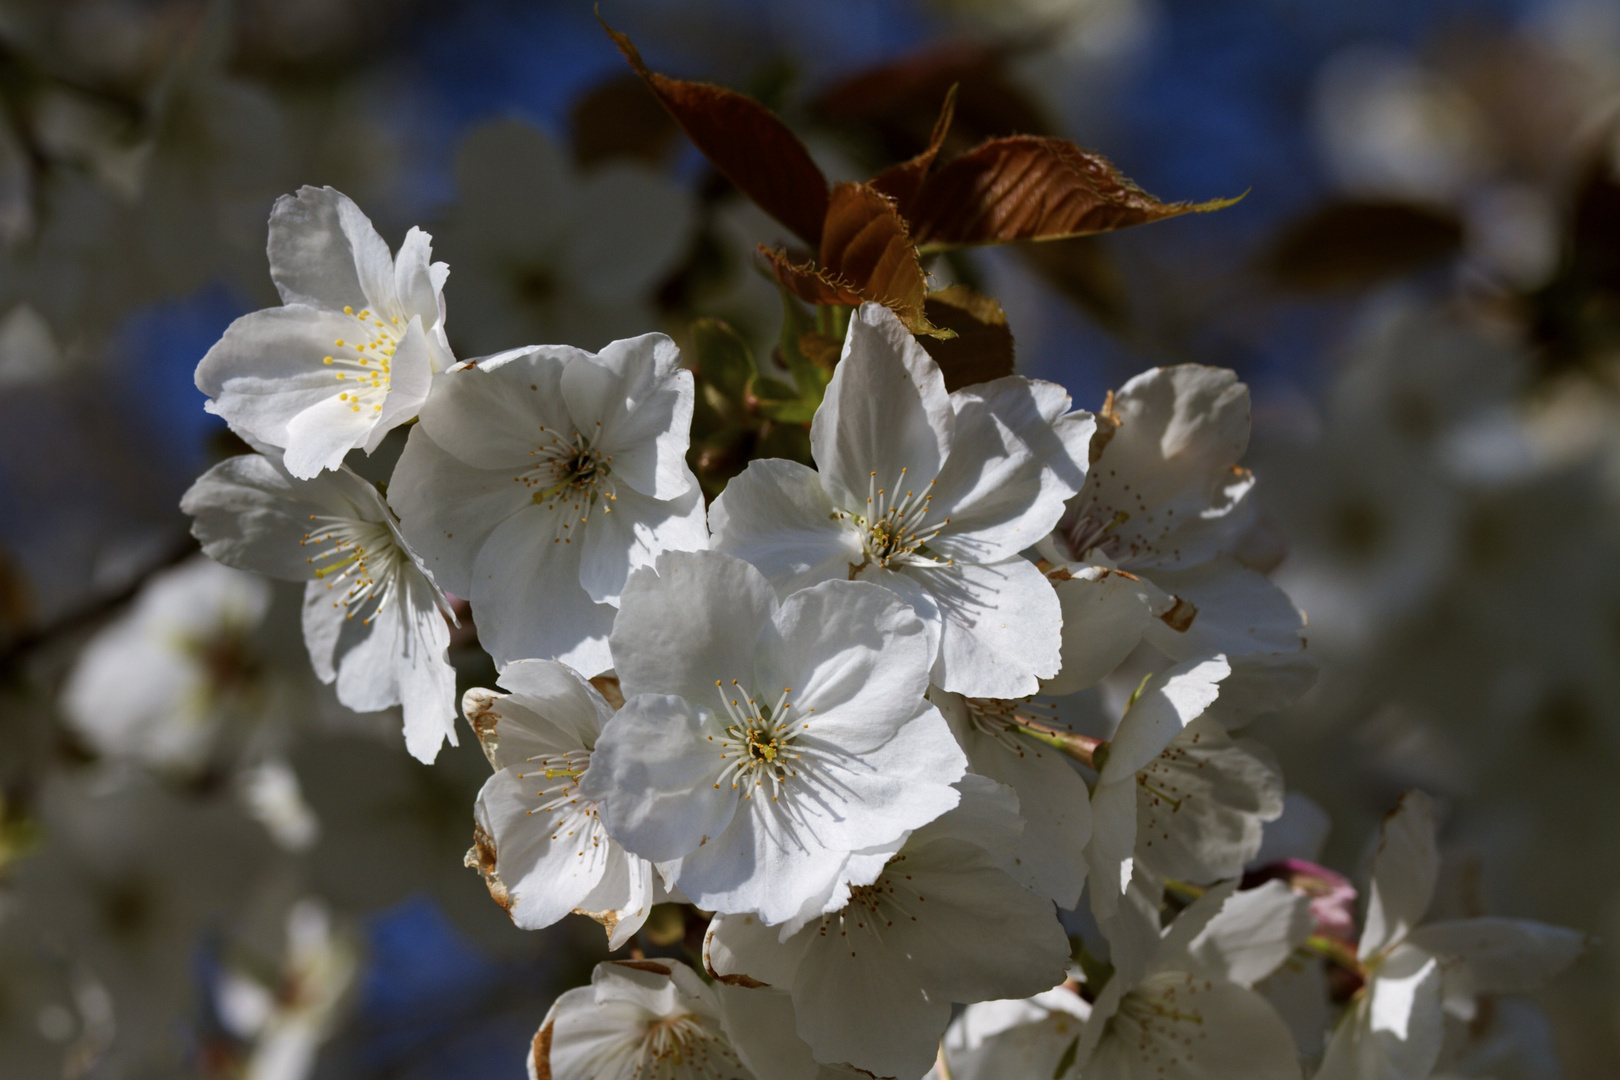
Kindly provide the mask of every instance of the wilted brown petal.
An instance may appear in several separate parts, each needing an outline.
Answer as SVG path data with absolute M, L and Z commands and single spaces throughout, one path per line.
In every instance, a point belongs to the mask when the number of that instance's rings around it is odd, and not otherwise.
M 762 105 L 739 93 L 719 86 L 670 78 L 650 70 L 629 38 L 603 23 L 604 27 L 639 76 L 718 171 L 770 215 L 808 243 L 818 244 L 828 205 L 828 183 L 803 144 L 782 121 Z
M 1142 190 L 1101 157 L 1060 139 L 1034 136 L 1012 136 L 987 142 L 947 163 L 931 176 L 920 191 L 909 220 L 915 242 L 925 249 L 1063 238 L 1105 232 L 1190 213 L 1202 213 L 1232 205 L 1237 199 L 1219 199 L 1198 203 L 1164 203 Z

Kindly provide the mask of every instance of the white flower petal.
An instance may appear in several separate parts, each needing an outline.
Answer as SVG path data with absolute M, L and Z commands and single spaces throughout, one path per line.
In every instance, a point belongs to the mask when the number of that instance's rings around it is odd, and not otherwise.
M 599 674 L 612 666 L 607 640 L 615 616 L 613 607 L 595 603 L 578 583 L 582 544 L 571 541 L 559 518 L 562 512 L 531 506 L 506 518 L 491 532 L 476 556 L 468 596 L 483 645 L 500 667 L 520 658 L 557 659 L 587 675 Z
M 1572 964 L 1587 947 L 1587 936 L 1577 931 L 1526 920 L 1491 917 L 1434 922 L 1415 929 L 1406 939 L 1408 944 L 1436 957 L 1448 965 L 1459 963 L 1466 973 L 1466 990 L 1471 994 L 1503 994 L 1532 992 Z M 1448 982 L 1453 973 L 1447 970 Z
M 777 607 L 775 592 L 760 573 L 744 561 L 717 553 L 672 552 L 661 555 L 654 566 L 632 573 L 621 598 L 620 613 L 613 624 L 612 661 L 627 697 L 642 693 L 676 693 L 701 706 L 716 707 L 720 702 L 714 679 L 750 678 L 760 637 L 774 631 L 771 620 Z
M 661 500 L 676 499 L 697 485 L 685 461 L 695 394 L 691 373 L 679 367 L 679 350 L 668 337 L 659 333 L 611 342 L 598 355 L 567 365 L 561 387 L 575 422 L 582 431 L 599 424 L 599 445 L 611 458 L 614 477 L 647 496 Z
M 568 435 L 574 426 L 561 393 L 562 372 L 567 364 L 588 358 L 588 353 L 560 345 L 514 350 L 497 358 L 484 358 L 476 366 L 437 375 L 430 400 L 421 410 L 419 428 L 445 452 L 469 467 L 504 472 L 512 485 L 511 475 L 532 467 L 536 449 L 549 444 L 548 433 Z
M 595 602 L 618 605 L 629 574 L 638 567 L 651 566 L 660 552 L 668 550 L 704 550 L 708 545 L 708 532 L 701 490 L 695 486 L 667 501 L 658 501 L 627 486 L 619 487 L 615 499 L 602 503 L 594 510 L 579 542 L 584 545 L 580 563 L 580 583 Z
M 1053 583 L 1061 608 L 1061 668 L 1057 675 L 1042 684 L 1042 693 L 1054 695 L 1070 694 L 1093 686 L 1115 670 L 1138 645 L 1152 618 L 1143 583 L 1127 575 L 1101 568 L 1088 568 L 1087 572 Z
M 989 566 L 961 563 L 951 566 L 906 568 L 906 575 L 926 589 L 939 608 L 941 631 L 939 653 L 933 669 L 933 681 L 945 689 L 973 696 L 1012 699 L 1036 693 L 1040 679 L 1057 675 L 1061 661 L 1061 606 L 1049 582 L 1034 564 L 1018 556 Z
M 1358 951 L 1359 957 L 1366 959 L 1405 939 L 1427 912 L 1438 876 L 1439 854 L 1436 845 L 1433 801 L 1423 792 L 1411 791 L 1402 796 L 1399 806 L 1384 821 L 1380 843 L 1374 858 L 1368 905 Z
M 852 317 L 840 360 L 811 425 L 813 456 L 832 501 L 851 511 L 865 506 L 874 470 L 880 485 L 896 482 L 904 468 L 908 483 L 920 490 L 936 477 L 948 451 L 955 418 L 938 367 L 891 311 L 877 304 L 864 304 Z
M 1087 413 L 1068 414 L 1071 399 L 1057 384 L 1009 376 L 956 391 L 950 398 L 955 416 L 954 437 L 932 492 L 932 512 L 951 521 L 929 546 L 959 561 L 995 562 L 1020 553 L 1048 535 L 1063 514 L 1064 504 L 1084 483 L 1095 420 Z
M 235 320 L 199 363 L 194 379 L 198 389 L 211 398 L 208 408 L 256 443 L 280 447 L 289 446 L 288 424 L 307 410 L 329 400 L 336 404 L 338 396 L 359 383 L 335 378 L 334 365 L 324 365 L 323 358 L 333 353 L 336 340 L 351 332 L 352 320 L 341 314 L 301 305 L 256 311 Z M 356 431 L 369 429 L 368 416 Z
M 495 471 L 467 465 L 432 439 L 424 421 L 412 430 L 389 485 L 389 506 L 399 515 L 401 530 L 439 583 L 449 591 L 465 598 L 473 593 L 473 563 L 495 529 L 511 517 L 535 506 L 526 488 L 514 483 L 511 471 Z M 453 501 L 441 496 L 446 490 L 457 493 Z M 458 379 L 465 373 L 456 373 L 440 379 Z M 433 395 L 436 400 L 445 390 L 442 385 Z
M 389 249 L 364 213 L 346 196 L 332 188 L 302 187 L 296 195 L 279 197 L 270 217 L 268 251 L 271 275 L 285 304 L 305 304 L 337 311 L 348 305 L 355 308 L 378 307 L 394 296 L 394 268 Z
M 632 852 L 658 862 L 682 858 L 721 836 L 737 811 L 738 798 L 729 785 L 721 786 L 718 779 L 726 763 L 711 736 L 718 733 L 720 724 L 673 695 L 639 694 L 630 698 L 605 726 L 580 785 L 581 795 L 601 803 L 601 816 L 611 835 Z
M 836 509 L 822 487 L 820 475 L 806 466 L 783 459 L 766 458 L 753 460 L 714 501 L 708 512 L 716 549 L 747 560 L 765 574 L 782 596 L 826 580 L 848 578 L 848 568 L 864 560 L 859 534 L 850 523 L 837 517 Z
M 1314 1080 L 1416 1080 L 1430 1075 L 1438 1058 L 1443 1039 L 1442 978 L 1439 961 L 1415 948 L 1397 947 L 1381 965 L 1378 972 L 1339 1021 Z
M 1153 761 L 1190 722 L 1205 711 L 1217 697 L 1220 683 L 1231 671 L 1223 656 L 1185 661 L 1153 677 L 1126 713 L 1109 745 L 1107 760 L 1101 772 L 1102 783 L 1109 784 L 1126 780 Z
M 1273 880 L 1256 888 L 1235 892 L 1186 948 L 1189 956 L 1198 964 L 1193 971 L 1248 987 L 1275 972 L 1315 930 L 1309 898 L 1290 889 L 1285 883 Z

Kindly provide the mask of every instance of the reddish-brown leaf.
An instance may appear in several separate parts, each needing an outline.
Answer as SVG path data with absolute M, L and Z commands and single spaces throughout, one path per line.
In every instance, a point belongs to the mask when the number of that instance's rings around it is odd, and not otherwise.
M 825 123 L 845 129 L 862 143 L 874 143 L 888 161 L 914 153 L 928 136 L 937 115 L 939 101 L 952 86 L 959 86 L 950 150 L 960 153 L 988 138 L 1012 134 L 1045 134 L 1051 128 L 1042 110 L 1019 85 L 1005 74 L 1011 51 L 1006 46 L 956 41 L 935 45 L 859 73 L 827 89 L 809 103 L 809 109 Z
M 1419 205 L 1394 201 L 1343 201 L 1326 204 L 1283 226 L 1261 257 L 1261 268 L 1274 283 L 1286 289 L 1307 292 L 1353 291 L 1369 288 L 1456 256 L 1465 241 L 1463 223 L 1453 214 Z
M 946 340 L 924 337 L 918 340 L 939 365 L 948 391 L 1012 374 L 1014 370 L 1014 341 L 1004 311 L 994 300 L 975 293 L 963 286 L 953 286 L 928 295 L 924 312 L 934 325 L 956 332 L 956 337 Z
M 716 85 L 671 78 L 649 70 L 629 37 L 602 24 L 632 67 L 716 169 L 771 216 L 808 243 L 818 244 L 828 205 L 828 184 L 803 144 L 782 121 L 762 105 L 739 93 Z
M 866 299 L 849 283 L 837 279 L 818 266 L 812 258 L 796 263 L 785 250 L 772 249 L 761 243 L 758 250 L 778 282 L 798 299 L 815 306 L 827 306 L 834 305 L 857 306 Z
M 843 183 L 832 190 L 818 257 L 814 261 L 794 262 L 786 253 L 760 247 L 778 281 L 798 298 L 814 305 L 856 305 L 869 300 L 888 306 L 916 334 L 939 334 L 923 310 L 928 288 L 918 253 L 892 200 L 866 183 Z
M 1232 205 L 1238 199 L 1219 199 L 1198 203 L 1164 203 L 1139 188 L 1105 159 L 1062 139 L 1035 136 L 1015 136 L 990 140 L 945 164 L 924 182 L 909 219 L 916 244 L 929 249 L 1070 237 L 1106 232 L 1189 213 L 1202 213 Z
M 904 219 L 910 211 L 912 202 L 921 188 L 950 128 L 954 114 L 958 87 L 953 84 L 948 90 L 931 134 L 928 146 L 914 157 L 883 170 L 869 182 L 872 188 L 893 200 L 897 210 Z
M 593 88 L 575 101 L 571 108 L 571 125 L 575 161 L 586 166 L 614 159 L 627 158 L 656 163 L 662 159 L 677 135 L 677 128 L 669 113 L 636 75 L 627 72 L 616 75 Z

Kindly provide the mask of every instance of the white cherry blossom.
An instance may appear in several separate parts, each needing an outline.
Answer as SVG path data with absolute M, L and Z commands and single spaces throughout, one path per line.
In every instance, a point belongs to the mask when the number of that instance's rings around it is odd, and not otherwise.
M 444 263 L 431 263 L 431 237 L 413 227 L 395 255 L 353 201 L 331 188 L 307 188 L 278 200 L 271 215 L 268 250 L 272 276 L 284 306 L 257 311 L 236 320 L 197 366 L 196 386 L 211 399 L 206 406 L 252 443 L 284 448 L 287 471 L 303 480 L 339 466 L 350 449 L 374 450 L 389 431 L 413 418 L 427 397 L 432 377 L 455 363 L 445 337 L 442 289 L 449 272 Z
M 227 459 L 200 477 L 182 499 L 181 508 L 193 517 L 192 530 L 208 555 L 227 565 L 281 579 L 306 582 L 302 621 L 305 641 L 317 677 L 335 685 L 339 702 L 364 713 L 401 705 L 406 746 L 421 761 L 432 763 L 445 739 L 456 746 L 455 673 L 447 658 L 449 602 L 401 535 L 397 522 L 375 486 L 345 467 L 301 481 L 271 456 L 252 454 Z
M 1309 900 L 1275 881 L 1256 889 L 1234 895 L 1232 882 L 1210 890 L 1176 917 L 1140 975 L 1118 970 L 1100 990 L 1078 1045 L 1076 1063 L 1080 1077 L 1114 1080 L 1197 1080 L 1217 1077 L 1250 1080 L 1297 1080 L 1301 1071 L 1290 1030 L 1264 997 L 1249 987 L 1279 967 L 1310 933 Z
M 970 772 L 1010 786 L 1017 795 L 1025 825 L 1011 855 L 1014 877 L 1063 908 L 1073 909 L 1079 902 L 1087 871 L 1085 849 L 1092 832 L 1090 794 L 1083 780 L 1064 754 L 1034 737 L 1022 723 L 1024 703 L 997 699 L 968 698 L 935 689 L 929 695 L 939 707 L 964 750 Z
M 685 965 L 673 960 L 605 961 L 594 969 L 591 986 L 567 990 L 550 1008 L 533 1042 L 528 1064 L 530 1080 L 756 1080 L 755 1075 L 743 1065 L 724 1030 L 721 1005 L 716 990 Z
M 694 397 L 692 375 L 679 367 L 679 350 L 663 335 L 652 334 L 610 343 L 597 355 L 562 345 L 516 349 L 442 377 L 412 431 L 390 486 L 390 503 L 400 515 L 403 531 L 445 589 L 470 600 L 482 644 L 500 666 L 526 658 L 557 659 L 591 677 L 610 668 L 607 636 L 628 574 L 666 550 L 699 550 L 708 544 L 701 491 L 685 461 Z
M 1026 999 L 989 1001 L 967 1005 L 946 1032 L 941 1051 L 951 1080 L 1045 1080 L 1059 1074 L 1065 1058 L 1075 1053 L 1081 1032 L 1092 1008 L 1070 982 Z M 925 1080 L 947 1080 L 937 1067 Z
M 1098 769 L 1098 780 L 1092 792 L 1093 830 L 1087 847 L 1093 910 L 1102 921 L 1112 916 L 1131 881 L 1139 828 L 1139 790 L 1149 782 L 1144 774 L 1179 735 L 1217 699 L 1220 682 L 1231 672 L 1223 656 L 1180 664 L 1151 678 L 1125 713 Z
M 673 881 L 691 902 L 711 910 L 756 912 L 772 925 L 841 902 L 852 884 L 847 867 L 852 853 L 897 842 L 957 804 L 956 782 L 967 764 L 945 721 L 926 699 L 930 646 L 926 630 L 907 605 L 887 591 L 865 582 L 827 581 L 780 600 L 762 574 L 741 560 L 717 552 L 667 553 L 629 578 L 612 634 L 612 659 L 626 703 L 604 728 L 578 791 L 597 803 L 608 832 L 628 850 L 668 866 Z
M 493 896 L 523 929 L 541 929 L 574 912 L 586 914 L 605 925 L 611 949 L 624 945 L 644 923 L 658 897 L 652 864 L 625 851 L 603 828 L 594 802 L 581 796 L 578 786 L 612 708 L 597 689 L 568 667 L 552 661 L 526 660 L 508 665 L 499 675 L 505 694 L 475 687 L 463 697 L 463 708 L 496 772 L 480 790 L 475 811 L 479 834 L 468 861 L 482 871 Z
M 222 738 L 239 736 L 235 728 L 249 726 L 265 705 L 265 686 L 260 678 L 263 656 L 255 638 L 270 606 L 270 588 L 264 580 L 199 557 L 151 577 L 128 610 L 96 634 L 83 649 L 62 690 L 61 706 L 67 723 L 95 752 L 164 769 L 187 771 L 205 766 Z
M 1434 805 L 1425 793 L 1407 792 L 1385 823 L 1373 864 L 1368 905 L 1357 953 L 1366 981 L 1335 1029 L 1315 1080 L 1418 1080 L 1429 1075 L 1442 1053 L 1445 1014 L 1472 1021 L 1478 995 L 1528 992 L 1571 965 L 1587 945 L 1582 933 L 1526 920 L 1499 918 L 1478 918 L 1422 923 L 1432 900 L 1439 869 Z
M 1069 396 L 1055 384 L 1009 376 L 947 394 L 938 366 L 887 308 L 867 303 L 852 317 L 841 358 L 812 424 L 811 441 L 816 470 L 779 458 L 756 460 L 727 486 L 710 511 L 715 546 L 757 565 L 783 595 L 824 580 L 851 578 L 875 582 L 905 598 L 928 628 L 935 650 L 932 680 L 948 691 L 1010 699 L 1036 692 L 1039 679 L 1058 674 L 1061 616 L 1058 602 L 1037 568 L 1020 554 L 1052 531 L 1062 513 L 1062 504 L 1084 481 L 1094 420 L 1089 414 L 1071 413 Z
M 846 903 L 797 927 L 772 928 L 751 914 L 721 914 L 712 921 L 704 946 L 706 967 L 721 980 L 771 986 L 791 993 L 799 1034 L 819 1060 L 886 1077 L 920 1076 L 930 1068 L 950 1018 L 951 1003 L 1025 997 L 1062 982 L 1070 946 L 1049 902 L 1024 888 L 1005 871 L 1005 853 L 1016 841 L 1020 824 L 1011 790 L 976 777 L 965 779 L 960 807 L 912 833 L 898 850 L 864 856 L 881 867 L 870 883 L 851 889 Z
M 1040 551 L 1051 562 L 1063 611 L 1063 671 L 1044 688 L 1049 693 L 1069 693 L 1100 681 L 1144 639 L 1174 661 L 1224 653 L 1234 666 L 1220 706 L 1228 723 L 1246 722 L 1257 712 L 1281 709 L 1309 687 L 1314 669 L 1301 657 L 1303 620 L 1288 598 L 1264 576 L 1231 557 L 1254 520 L 1251 473 L 1238 466 L 1249 439 L 1249 392 L 1231 371 L 1194 365 L 1150 369 L 1127 382 L 1102 410 L 1085 483 Z

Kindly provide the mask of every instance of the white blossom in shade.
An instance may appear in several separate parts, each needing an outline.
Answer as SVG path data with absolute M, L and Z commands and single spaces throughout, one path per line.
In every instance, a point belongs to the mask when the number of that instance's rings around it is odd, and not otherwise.
M 499 675 L 505 694 L 479 688 L 467 691 L 462 706 L 495 771 L 479 793 L 476 807 L 477 839 L 468 861 L 482 871 L 492 894 L 521 928 L 540 930 L 572 912 L 586 914 L 607 928 L 610 948 L 620 948 L 641 928 L 658 897 L 652 863 L 626 852 L 603 828 L 595 803 L 579 794 L 579 782 L 612 709 L 598 690 L 572 670 L 557 662 L 532 660 L 510 663 Z
M 1224 653 L 1234 668 L 1221 705 L 1235 723 L 1286 705 L 1309 687 L 1314 668 L 1301 656 L 1303 619 L 1288 598 L 1262 574 L 1240 564 L 1232 555 L 1255 520 L 1249 497 L 1253 476 L 1238 465 L 1249 440 L 1249 390 L 1228 370 L 1190 364 L 1144 371 L 1112 395 L 1100 416 L 1085 483 L 1040 551 L 1055 568 L 1053 574 L 1063 611 L 1063 670 L 1043 688 L 1050 693 L 1068 693 L 1097 683 L 1144 639 L 1174 661 Z
M 1085 848 L 1092 830 L 1090 794 L 1083 780 L 1064 754 L 1033 737 L 1020 721 L 1027 703 L 996 699 L 968 698 L 935 689 L 930 692 L 967 756 L 969 771 L 1013 788 L 1025 825 L 1011 856 L 1013 875 L 1030 888 L 1068 910 L 1078 905 L 1086 875 Z
M 741 1062 L 724 1030 L 721 1005 L 716 990 L 680 961 L 661 960 L 604 961 L 594 969 L 591 986 L 571 989 L 556 999 L 534 1039 L 528 1064 L 530 1080 L 757 1080 Z
M 263 580 L 199 557 L 150 578 L 129 609 L 89 640 L 65 684 L 60 702 L 66 722 L 97 754 L 185 772 L 205 765 L 226 727 L 249 726 L 265 703 L 261 677 L 262 655 L 254 639 L 270 605 L 270 586 Z
M 351 199 L 330 188 L 303 187 L 297 195 L 279 198 L 271 215 L 268 247 L 271 275 L 284 302 L 282 307 L 261 310 L 237 319 L 198 364 L 196 386 L 211 399 L 206 406 L 252 443 L 284 448 L 286 469 L 302 480 L 338 466 L 351 448 L 374 450 L 389 431 L 413 418 L 427 397 L 432 377 L 455 363 L 444 334 L 443 288 L 449 268 L 431 261 L 431 237 L 413 227 L 395 255 Z
M 457 346 L 474 355 L 496 352 L 517 342 L 570 341 L 594 348 L 614 338 L 655 328 L 659 321 L 652 295 L 677 267 L 690 242 L 697 218 L 695 197 L 658 170 L 619 159 L 583 171 L 572 168 L 566 149 L 532 126 L 509 118 L 475 125 L 460 142 L 454 166 L 458 197 L 435 238 L 456 269 Z
M 1434 806 L 1427 794 L 1409 791 L 1383 825 L 1381 841 L 1374 855 L 1368 905 L 1357 953 L 1366 981 L 1335 1029 L 1316 1077 L 1320 1080 L 1417 1080 L 1430 1074 L 1441 1054 L 1446 1014 L 1467 1022 L 1474 1018 L 1477 996 L 1531 991 L 1572 964 L 1587 947 L 1584 934 L 1527 920 L 1488 917 L 1422 923 L 1432 900 L 1439 869 Z
M 1308 936 L 1312 927 L 1308 900 L 1275 881 L 1256 889 L 1233 895 L 1233 882 L 1211 889 L 1176 917 L 1140 975 L 1117 971 L 1100 990 L 1075 1053 L 1079 1076 L 1117 1080 L 1199 1080 L 1228 1077 L 1249 1080 L 1297 1080 L 1300 1074 L 1297 1052 L 1288 1027 L 1262 995 L 1251 989 L 1252 984 L 1278 968 Z
M 954 806 L 966 762 L 939 711 L 926 700 L 931 646 L 924 626 L 894 594 L 865 582 L 827 581 L 780 600 L 762 574 L 741 560 L 716 552 L 668 553 L 630 577 L 613 630 L 611 655 L 626 703 L 604 728 L 578 791 L 598 804 L 607 831 L 628 850 L 668 866 L 671 880 L 692 903 L 709 910 L 754 912 L 771 925 L 842 902 L 850 886 L 870 883 L 849 875 L 851 853 L 893 844 Z
M 795 1013 L 791 997 L 787 992 L 766 987 L 743 987 L 720 982 L 714 986 L 722 1005 L 723 1025 L 739 1058 L 758 1077 L 774 1080 L 870 1080 L 871 1074 L 816 1061 L 809 1047 L 797 1034 Z
M 881 868 L 871 883 L 851 889 L 846 904 L 797 926 L 769 927 L 751 914 L 721 914 L 712 921 L 705 942 L 705 965 L 718 979 L 746 985 L 764 984 L 790 992 L 797 1016 L 797 1031 L 819 1061 L 863 1070 L 878 1077 L 918 1077 L 930 1068 L 951 1015 L 951 1003 L 1026 997 L 1062 982 L 1070 946 L 1050 902 L 1024 888 L 1005 871 L 1005 851 L 1016 843 L 1020 822 L 1011 790 L 972 776 L 964 779 L 960 807 L 912 833 L 898 851 L 870 856 Z
M 1151 677 L 1126 711 L 1098 767 L 1098 779 L 1091 796 L 1093 828 L 1086 852 L 1090 873 L 1092 907 L 1100 922 L 1112 916 L 1131 883 L 1139 830 L 1140 791 L 1153 780 L 1147 770 L 1161 768 L 1157 761 L 1174 740 L 1217 699 L 1220 683 L 1231 672 L 1223 656 L 1185 662 Z
M 1062 516 L 1062 503 L 1084 483 L 1094 418 L 1070 411 L 1069 395 L 1054 384 L 1010 376 L 947 393 L 938 366 L 886 308 L 868 303 L 851 320 L 841 358 L 812 424 L 811 444 L 818 471 L 778 458 L 755 461 L 729 484 L 710 510 L 715 546 L 757 565 L 783 595 L 823 580 L 852 578 L 875 582 L 901 595 L 923 621 L 935 646 L 933 681 L 948 691 L 1010 699 L 1036 692 L 1039 680 L 1059 673 L 1060 604 L 1037 567 L 1019 554 L 1047 535 Z
M 345 467 L 299 481 L 272 457 L 255 454 L 229 458 L 200 477 L 182 499 L 181 508 L 193 517 L 192 530 L 209 556 L 230 566 L 306 584 L 302 618 L 304 638 L 316 675 L 334 686 L 340 703 L 365 713 L 401 705 L 406 746 L 417 759 L 432 763 L 445 739 L 456 746 L 455 673 L 447 658 L 449 602 L 400 533 L 398 523 L 375 486 Z
M 246 964 L 226 968 L 214 992 L 216 1010 L 226 1027 L 249 1045 L 240 1074 L 244 1080 L 306 1080 L 313 1070 L 317 1052 L 339 1021 L 360 967 L 356 944 L 332 925 L 331 915 L 320 901 L 305 899 L 294 905 L 287 916 L 284 961 L 273 979 L 265 980 L 263 971 Z
M 701 492 L 685 461 L 694 397 L 692 375 L 679 367 L 679 350 L 663 335 L 651 334 L 610 343 L 597 355 L 561 345 L 519 349 L 443 377 L 412 431 L 390 485 L 390 503 L 399 514 L 404 532 L 444 588 L 470 601 L 482 644 L 500 666 L 524 658 L 557 659 L 591 677 L 611 667 L 607 641 L 618 600 L 631 569 L 649 564 L 662 551 L 702 549 L 709 544 Z
M 1060 1074 L 1066 1057 L 1071 1060 L 1092 1007 L 1070 982 L 1025 999 L 989 1001 L 968 1005 L 950 1025 L 941 1049 L 950 1080 L 1044 1080 Z M 937 1069 L 926 1080 L 947 1080 L 945 1075 Z

